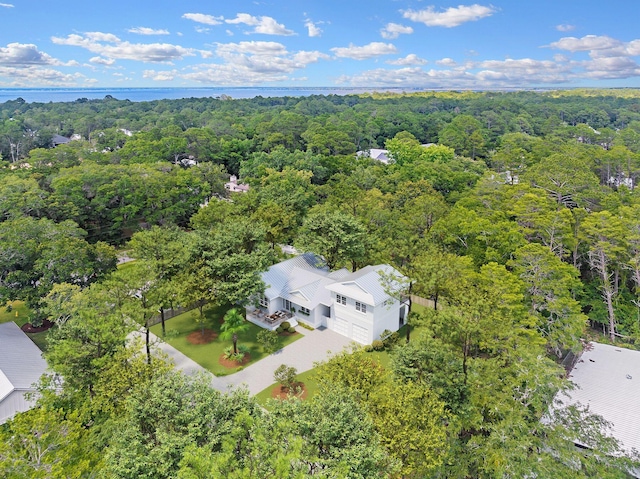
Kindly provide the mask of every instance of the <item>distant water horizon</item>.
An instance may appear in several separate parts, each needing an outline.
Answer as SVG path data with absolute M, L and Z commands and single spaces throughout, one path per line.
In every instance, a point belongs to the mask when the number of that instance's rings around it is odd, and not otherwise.
M 199 87 L 145 88 L 138 88 L 0 88 L 0 103 L 14 100 L 21 98 L 28 103 L 72 102 L 84 98 L 89 100 L 102 99 L 109 95 L 116 99 L 137 102 L 171 99 L 218 97 L 225 95 L 235 99 L 247 99 L 259 96 L 266 97 L 280 97 L 289 96 L 296 97 L 316 95 L 345 95 L 372 92 L 400 92 L 421 91 L 417 89 L 391 87 L 387 88 L 317 87 Z

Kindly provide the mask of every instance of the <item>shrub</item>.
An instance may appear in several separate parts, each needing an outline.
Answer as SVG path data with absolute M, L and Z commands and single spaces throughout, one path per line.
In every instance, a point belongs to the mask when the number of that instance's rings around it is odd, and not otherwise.
M 283 329 L 284 330 L 288 330 L 291 326 L 290 322 L 286 321 L 285 321 L 280 325 Z
M 367 352 L 372 352 L 374 350 L 372 345 L 365 345 L 364 350 Z
M 296 331 L 294 327 L 290 327 L 286 330 L 290 333 L 295 333 Z
M 314 329 L 313 327 L 303 322 L 299 322 L 298 325 L 308 330 L 313 331 Z
M 380 337 L 384 344 L 385 348 L 390 349 L 398 343 L 399 337 L 398 332 L 393 332 L 389 330 L 385 330 L 381 333 Z
M 381 351 L 384 349 L 384 345 L 383 341 L 379 340 L 374 340 L 371 345 L 374 350 L 377 351 Z
M 37 312 L 33 312 L 29 317 L 29 321 L 33 327 L 37 328 L 43 325 L 43 322 L 44 318 Z
M 262 347 L 265 352 L 270 354 L 274 352 L 278 349 L 278 333 L 275 331 L 263 330 L 257 333 L 257 341 Z
M 280 383 L 281 387 L 292 391 L 293 388 L 296 382 L 297 371 L 295 367 L 290 367 L 282 363 L 274 372 L 274 378 L 276 382 Z
M 237 354 L 233 352 L 233 347 L 231 346 L 226 348 L 223 355 L 225 359 L 237 362 L 241 362 L 244 358 L 245 354 L 247 351 L 247 347 L 238 347 L 238 352 Z
M 283 329 L 281 325 L 276 328 L 276 333 L 278 333 L 278 334 L 283 332 Z
M 11 313 L 13 309 L 13 306 L 10 304 L 8 304 L 6 308 L 6 312 L 9 313 Z

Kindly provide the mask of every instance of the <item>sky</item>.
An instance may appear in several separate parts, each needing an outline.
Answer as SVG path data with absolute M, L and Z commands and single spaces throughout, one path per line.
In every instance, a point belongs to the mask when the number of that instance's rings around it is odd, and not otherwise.
M 266 1 L 224 0 L 109 0 L 0 0 L 0 88 L 27 87 L 350 87 L 441 89 L 567 88 L 580 87 L 640 87 L 640 27 L 640 0 L 509 0 L 475 3 L 422 0 L 280 0 Z

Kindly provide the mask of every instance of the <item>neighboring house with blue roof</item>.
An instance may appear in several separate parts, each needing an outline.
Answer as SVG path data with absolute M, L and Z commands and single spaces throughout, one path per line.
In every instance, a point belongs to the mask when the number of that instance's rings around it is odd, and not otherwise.
M 22 330 L 14 322 L 0 323 L 0 424 L 4 423 L 20 412 L 26 411 L 35 405 L 33 398 L 27 400 L 26 393 L 36 393 L 34 385 L 46 371 L 47 365 L 40 350 Z
M 363 344 L 371 344 L 384 330 L 397 331 L 404 322 L 408 306 L 387 293 L 382 283 L 382 272 L 387 278 L 391 275 L 397 276 L 399 281 L 404 277 L 389 265 L 368 266 L 352 273 L 345 269 L 330 272 L 322 258 L 310 253 L 305 253 L 272 266 L 261 275 L 266 287 L 264 294 L 255 304 L 247 307 L 247 318 L 256 324 L 272 330 L 285 320 L 305 323 L 315 328 L 325 327 Z

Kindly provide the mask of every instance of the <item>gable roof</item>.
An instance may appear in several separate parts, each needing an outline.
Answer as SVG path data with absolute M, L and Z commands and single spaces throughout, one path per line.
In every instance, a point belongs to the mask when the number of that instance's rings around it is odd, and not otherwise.
M 33 389 L 32 385 L 38 381 L 40 377 L 48 368 L 40 350 L 14 322 L 0 323 L 0 401 L 16 390 L 25 391 Z
M 54 134 L 51 140 L 54 146 L 65 144 L 69 143 L 71 140 L 70 138 L 62 136 L 58 134 Z
M 262 279 L 267 286 L 264 295 L 271 300 L 280 297 L 293 301 L 310 309 L 316 306 L 319 302 L 326 301 L 325 295 L 322 294 L 324 289 L 320 287 L 323 281 L 329 281 L 329 270 L 322 258 L 310 253 L 306 253 L 276 264 L 270 267 L 266 272 L 262 273 Z
M 367 266 L 353 273 L 344 268 L 330 273 L 323 259 L 311 253 L 306 253 L 271 266 L 267 272 L 262 273 L 262 279 L 266 285 L 264 295 L 270 300 L 278 298 L 283 298 L 310 309 L 315 308 L 319 303 L 330 307 L 333 303 L 331 292 L 338 292 L 362 302 L 374 306 L 383 302 L 390 298 L 382 285 L 380 272 L 386 275 L 394 275 L 400 280 L 404 277 L 396 270 L 388 265 Z M 398 281 L 397 287 L 401 287 Z
M 399 280 L 390 286 L 396 288 L 400 288 L 400 282 L 403 277 L 399 272 L 389 265 L 375 265 L 373 266 L 367 266 L 357 271 L 344 276 L 336 282 L 326 287 L 331 291 L 350 297 L 367 304 L 375 306 L 389 299 L 390 295 L 385 290 L 382 280 L 381 273 L 386 276 L 393 275 Z
M 612 424 L 611 433 L 621 444 L 625 450 L 640 449 L 640 379 L 640 352 L 619 347 L 593 342 L 590 341 L 568 377 L 578 387 L 573 390 L 566 392 L 561 399 L 570 404 L 578 403 L 589 407 L 590 412 L 597 414 Z

